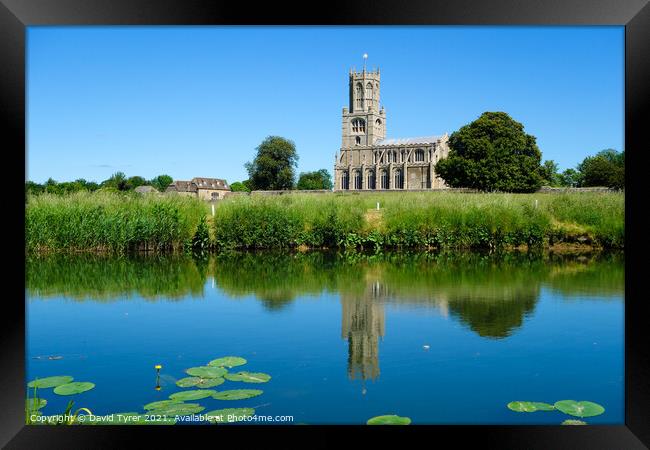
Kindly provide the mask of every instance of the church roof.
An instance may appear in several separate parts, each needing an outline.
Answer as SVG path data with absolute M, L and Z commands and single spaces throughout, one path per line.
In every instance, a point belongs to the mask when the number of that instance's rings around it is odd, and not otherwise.
M 374 145 L 394 145 L 417 144 L 423 144 L 434 143 L 441 139 L 443 136 L 427 136 L 423 137 L 418 137 L 398 138 L 384 139 L 376 141 Z

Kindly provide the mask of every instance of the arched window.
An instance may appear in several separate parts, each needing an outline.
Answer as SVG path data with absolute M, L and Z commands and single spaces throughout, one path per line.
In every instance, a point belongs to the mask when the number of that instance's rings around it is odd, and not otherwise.
M 355 141 L 356 145 L 360 145 L 361 143 L 361 138 L 360 136 L 356 136 Z
M 364 119 L 356 118 L 352 120 L 352 131 L 355 133 L 365 133 L 365 123 Z
M 403 187 L 403 176 L 402 171 L 401 169 L 397 169 L 396 168 L 394 177 L 395 181 L 394 180 L 394 185 L 396 189 L 402 189 Z
M 356 88 L 356 104 L 357 108 L 362 109 L 363 109 L 363 87 L 361 83 L 357 83 Z
M 368 106 L 370 108 L 372 108 L 373 100 L 373 87 L 371 83 L 367 83 L 366 88 L 366 94 L 365 98 Z
M 367 185 L 368 189 L 376 189 L 375 184 L 376 183 L 375 176 L 375 171 L 373 170 L 369 170 L 371 171 L 368 171 Z
M 381 189 L 388 189 L 389 185 L 388 181 L 389 181 L 388 177 L 388 173 L 385 169 L 381 171 Z
M 349 176 L 348 171 L 343 171 L 341 177 L 341 187 L 342 189 L 347 190 L 349 189 Z
M 415 152 L 415 161 L 418 162 L 423 162 L 424 160 L 424 151 L 421 149 L 417 149 Z
M 381 119 L 376 119 L 375 123 L 377 127 L 381 127 L 382 122 Z
M 354 173 L 354 179 L 353 177 L 354 183 L 354 189 L 358 190 L 361 189 L 362 175 L 360 171 L 359 170 L 355 170 Z

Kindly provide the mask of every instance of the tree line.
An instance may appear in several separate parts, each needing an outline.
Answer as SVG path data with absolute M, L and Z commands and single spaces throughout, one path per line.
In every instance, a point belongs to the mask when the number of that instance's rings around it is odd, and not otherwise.
M 171 176 L 163 174 L 148 180 L 140 176 L 127 177 L 123 172 L 116 172 L 109 178 L 99 183 L 81 178 L 74 181 L 58 182 L 51 178 L 42 184 L 31 181 L 26 181 L 26 194 L 34 194 L 49 193 L 62 195 L 82 191 L 88 191 L 92 192 L 100 190 L 109 191 L 132 191 L 139 186 L 148 185 L 152 186 L 162 193 L 173 181 Z

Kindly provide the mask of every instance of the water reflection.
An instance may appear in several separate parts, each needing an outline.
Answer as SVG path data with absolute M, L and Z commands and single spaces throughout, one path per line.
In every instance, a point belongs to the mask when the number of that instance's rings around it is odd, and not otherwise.
M 341 304 L 341 337 L 348 341 L 348 376 L 352 379 L 376 379 L 380 375 L 379 342 L 385 335 L 385 307 L 425 307 L 456 320 L 485 339 L 506 339 L 521 327 L 527 315 L 532 315 L 543 288 L 560 292 L 563 299 L 596 298 L 603 300 L 623 298 L 624 281 L 623 254 L 596 254 L 589 256 L 534 255 L 514 253 L 491 255 L 472 253 L 425 254 L 421 253 L 391 253 L 375 255 L 311 252 L 307 253 L 236 253 L 197 258 L 185 256 L 147 257 L 143 256 L 116 258 L 86 255 L 80 256 L 53 255 L 28 257 L 26 268 L 26 284 L 28 295 L 35 299 L 64 296 L 76 300 L 109 301 L 137 295 L 150 300 L 181 299 L 203 295 L 205 287 L 212 284 L 233 299 L 255 296 L 269 312 L 279 312 L 301 297 L 332 293 L 339 296 Z

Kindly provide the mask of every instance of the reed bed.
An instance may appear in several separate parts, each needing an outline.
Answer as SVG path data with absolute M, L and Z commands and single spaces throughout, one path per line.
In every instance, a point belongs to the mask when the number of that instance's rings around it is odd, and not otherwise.
M 214 222 L 217 247 L 238 249 L 307 247 L 312 248 L 335 248 L 345 247 L 466 249 L 516 247 L 538 247 L 562 244 L 583 244 L 603 248 L 624 248 L 624 193 L 589 193 L 489 194 L 428 192 L 398 193 L 375 193 L 316 195 L 297 194 L 277 196 L 244 196 L 225 200 L 219 205 Z
M 150 250 L 159 251 L 178 250 L 190 244 L 201 218 L 207 214 L 207 205 L 200 200 L 178 196 L 143 196 L 133 193 L 89 192 L 80 192 L 60 197 L 46 194 L 27 198 L 25 222 L 26 244 L 26 251 L 107 251 L 119 253 L 135 250 Z

